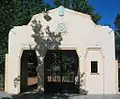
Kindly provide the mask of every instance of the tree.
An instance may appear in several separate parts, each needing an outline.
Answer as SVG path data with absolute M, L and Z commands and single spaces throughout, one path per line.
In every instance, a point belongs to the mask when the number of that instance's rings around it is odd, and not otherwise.
M 43 0 L 1 0 L 0 3 L 0 76 L 1 74 L 3 78 L 4 76 L 4 71 L 5 67 L 4 69 L 5 61 L 5 54 L 8 53 L 8 34 L 11 28 L 13 28 L 13 26 L 27 25 L 33 15 L 41 12 L 46 8 L 47 10 L 51 8 L 49 5 L 44 3 Z M 3 82 L 0 82 L 1 87 L 4 87 Z
M 120 59 L 120 14 L 119 12 L 116 16 L 114 23 L 115 25 L 115 44 L 116 54 L 116 58 L 119 59 Z
M 50 7 L 49 5 L 44 3 L 43 0 L 1 0 L 0 3 L 0 67 L 3 69 L 4 69 L 4 65 L 5 55 L 8 51 L 8 47 L 7 49 L 8 43 L 8 34 L 11 28 L 13 28 L 13 26 L 27 25 L 31 18 L 34 14 L 42 12 L 46 7 L 47 10 L 51 8 Z M 3 72 L 5 70 L 0 70 Z
M 91 15 L 92 18 L 95 23 L 99 23 L 98 22 L 101 18 L 101 16 L 99 14 L 95 13 L 93 7 L 89 5 L 87 0 L 54 0 L 54 3 L 55 7 L 60 7 L 58 6 L 62 5 L 67 8 L 80 12 L 85 13 Z
M 57 33 L 57 35 L 55 32 L 51 32 L 49 27 L 48 25 L 45 29 L 45 32 L 42 31 L 42 27 L 43 28 L 40 22 L 35 20 L 32 21 L 33 25 L 32 26 L 34 33 L 32 37 L 33 37 L 35 42 L 36 42 L 35 50 L 39 53 L 39 57 L 37 70 L 38 76 L 38 83 L 40 86 L 41 84 L 43 88 L 44 84 L 44 58 L 46 53 L 48 49 L 59 49 L 59 45 L 61 44 L 62 38 L 61 33 Z
M 120 29 L 120 14 L 119 12 L 116 16 L 114 24 L 115 24 L 115 28 L 118 29 Z
M 49 26 L 43 27 L 40 21 L 34 20 L 32 22 L 33 24 L 31 25 L 34 32 L 35 33 L 31 36 L 33 37 L 35 42 L 36 42 L 35 50 L 39 53 L 38 64 L 37 70 L 38 76 L 38 84 L 39 88 L 44 86 L 44 60 L 47 50 L 60 50 L 61 41 L 63 40 L 61 33 L 62 32 L 56 33 L 54 31 L 50 31 L 50 27 Z M 68 75 L 68 79 L 71 80 L 73 80 L 71 75 L 72 71 L 67 70 L 68 66 L 72 68 L 73 68 L 72 66 L 74 65 L 71 65 L 75 62 L 73 58 L 72 57 L 68 57 L 60 54 L 62 56 L 57 56 L 54 52 L 52 59 L 53 60 L 52 64 L 49 63 L 51 67 L 50 66 L 53 75 L 57 72 L 56 67 L 60 66 L 60 64 L 64 64 L 64 71 L 65 69 L 64 73 L 63 71 L 64 75 Z M 87 91 L 81 88 L 83 86 L 84 78 L 84 73 L 80 73 L 77 75 L 81 77 L 78 78 L 78 82 L 75 82 L 79 85 L 77 87 L 79 88 L 80 86 L 80 94 L 87 94 Z M 46 30 L 44 31 L 41 30 Z

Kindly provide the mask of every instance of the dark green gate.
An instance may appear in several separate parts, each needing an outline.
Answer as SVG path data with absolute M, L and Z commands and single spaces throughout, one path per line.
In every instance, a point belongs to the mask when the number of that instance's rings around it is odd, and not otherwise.
M 79 64 L 79 60 L 76 50 L 48 50 L 44 59 L 44 87 L 45 93 L 64 93 L 62 92 L 74 93 L 79 92 L 79 86 L 76 86 L 75 83 L 75 76 L 77 76 Z

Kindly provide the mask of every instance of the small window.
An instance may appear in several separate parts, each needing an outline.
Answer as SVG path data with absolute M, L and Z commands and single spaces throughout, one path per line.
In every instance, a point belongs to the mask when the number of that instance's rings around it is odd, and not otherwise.
M 98 73 L 98 62 L 96 61 L 91 61 L 91 73 Z

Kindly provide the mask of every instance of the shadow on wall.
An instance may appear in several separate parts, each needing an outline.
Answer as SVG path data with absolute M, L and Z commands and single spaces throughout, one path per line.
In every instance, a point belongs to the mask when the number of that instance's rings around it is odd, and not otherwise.
M 34 40 L 36 43 L 35 49 L 38 54 L 39 54 L 38 59 L 38 65 L 37 69 L 38 77 L 38 85 L 41 85 L 43 88 L 44 84 L 44 58 L 46 53 L 48 49 L 59 49 L 59 45 L 61 44 L 62 38 L 61 33 L 54 34 L 56 33 L 55 32 L 51 32 L 49 27 L 48 25 L 45 29 L 45 32 L 42 31 L 43 28 L 39 20 L 38 22 L 35 20 L 32 21 L 33 24 L 31 25 L 33 29 L 34 33 L 32 36 L 34 39 Z
M 48 26 L 46 26 L 45 30 L 42 26 L 41 22 L 36 20 L 33 20 L 32 23 L 32 25 L 31 25 L 34 32 L 35 33 L 31 36 L 35 39 L 34 40 L 36 43 L 35 49 L 38 54 L 38 64 L 37 68 L 38 82 L 38 89 L 39 87 L 38 91 L 41 87 L 44 87 L 44 58 L 47 51 L 47 50 L 52 49 L 60 49 L 61 41 L 63 40 L 62 37 L 61 33 L 60 32 L 58 33 L 52 32 L 50 31 L 50 27 Z M 83 86 L 82 82 L 83 84 L 84 80 L 80 78 L 82 78 L 84 77 L 84 72 L 83 74 L 81 73 L 78 74 L 80 79 L 79 78 L 78 81 L 79 84 L 78 84 L 80 88 L 80 94 L 87 94 L 87 91 L 83 89 L 81 89 L 81 86 Z M 46 31 L 41 31 L 44 30 Z

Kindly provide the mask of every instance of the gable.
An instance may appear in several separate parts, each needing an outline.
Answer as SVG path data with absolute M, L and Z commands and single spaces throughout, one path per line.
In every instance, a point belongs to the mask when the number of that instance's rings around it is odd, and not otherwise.
M 51 20 L 50 21 L 46 21 L 44 17 L 44 13 L 37 14 L 33 16 L 30 22 L 29 22 L 29 24 L 25 26 L 19 26 L 19 27 L 17 27 L 18 29 L 13 29 L 15 33 L 16 32 L 17 33 L 17 37 L 15 36 L 15 38 L 17 38 L 18 36 L 20 42 L 25 42 L 26 41 L 26 44 L 27 42 L 32 42 L 33 43 L 34 42 L 34 39 L 33 38 L 31 38 L 31 35 L 34 34 L 34 33 L 32 29 L 31 26 L 30 26 L 32 23 L 33 20 L 36 20 L 41 22 L 41 25 L 42 25 L 42 31 L 45 32 L 45 29 L 48 26 L 50 27 L 50 30 L 51 32 L 55 32 L 56 34 L 57 30 L 58 30 L 58 26 L 61 23 L 65 24 L 65 33 L 63 33 L 64 35 L 63 35 L 63 42 L 65 43 L 63 45 L 73 45 L 73 46 L 78 46 L 78 45 L 87 46 L 88 45 L 96 45 L 96 43 L 98 43 L 97 45 L 99 44 L 99 41 L 100 43 L 104 43 L 105 44 L 104 41 L 108 40 L 108 41 L 111 40 L 112 41 L 112 39 L 114 39 L 113 35 L 115 34 L 111 33 L 110 35 L 107 34 L 110 32 L 110 28 L 108 27 L 97 25 L 92 20 L 89 15 L 78 12 L 65 8 L 65 11 L 64 11 L 64 16 L 59 16 L 59 8 L 53 9 L 52 10 L 48 11 L 49 13 L 48 14 L 51 17 Z M 22 37 L 22 35 L 24 35 L 24 38 L 19 38 L 21 36 Z M 13 32 L 10 32 L 11 34 L 9 36 L 11 35 L 12 36 Z M 23 40 L 24 38 L 28 38 L 28 39 Z M 18 40 L 18 39 L 15 39 L 15 40 Z M 71 41 L 72 38 L 72 41 Z M 13 37 L 12 38 L 13 39 Z M 14 42 L 14 41 L 12 40 Z
M 76 20 L 74 19 L 80 20 L 80 19 L 85 21 L 85 20 L 89 21 L 87 20 L 91 21 L 92 25 L 93 24 L 95 23 L 93 22 L 91 16 L 83 13 L 79 12 L 66 8 L 65 7 L 63 13 L 64 11 L 64 15 L 62 16 L 59 15 L 60 13 L 59 9 L 60 11 L 60 7 L 59 7 L 48 11 L 47 11 L 49 16 L 51 17 L 51 20 L 47 22 L 44 18 L 45 13 L 43 13 L 45 12 L 34 15 L 33 16 L 31 20 L 28 24 L 32 24 L 30 23 L 35 19 L 41 22 L 46 23 L 51 23 L 56 20 L 60 20 L 61 22 L 61 19 L 66 19 L 64 20 L 68 19 L 69 21 L 72 20 Z
M 44 27 L 42 28 L 47 28 L 45 27 L 49 26 L 51 31 L 57 32 L 59 25 L 60 24 L 62 24 L 60 23 L 65 24 L 61 26 L 64 26 L 65 26 L 65 27 L 67 31 L 64 32 L 69 33 L 74 33 L 75 36 L 76 34 L 77 33 L 78 35 L 78 32 L 74 32 L 76 31 L 80 31 L 81 28 L 82 33 L 86 33 L 86 31 L 91 31 L 95 26 L 95 24 L 92 20 L 90 15 L 85 14 L 75 11 L 65 8 L 64 9 L 64 15 L 62 16 L 59 15 L 59 8 L 55 8 L 57 9 L 53 9 L 48 11 L 48 15 L 52 18 L 51 19 L 50 21 L 46 21 L 44 17 L 44 14 L 46 13 L 41 13 L 34 15 L 28 25 L 31 25 L 33 20 L 35 20 L 40 21 L 42 26 Z M 88 26 L 89 28 L 86 30 L 86 29 Z M 70 29 L 72 30 L 69 30 Z

